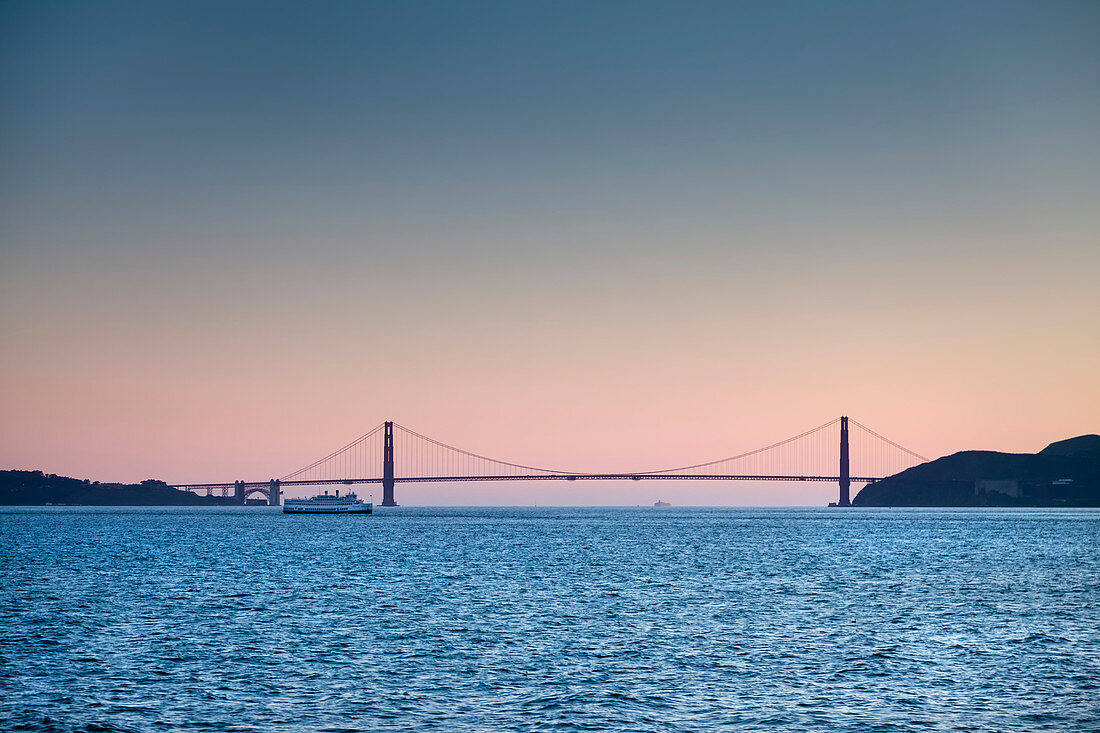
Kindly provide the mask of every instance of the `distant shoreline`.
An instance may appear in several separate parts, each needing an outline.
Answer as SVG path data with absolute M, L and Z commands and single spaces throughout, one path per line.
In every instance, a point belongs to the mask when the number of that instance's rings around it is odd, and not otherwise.
M 1035 454 L 1014 454 L 989 451 L 964 451 L 921 464 L 879 481 L 867 484 L 853 500 L 853 505 L 867 507 L 994 507 L 1077 508 L 1100 507 L 1100 435 L 1090 434 L 1055 442 Z
M 1090 434 L 1055 442 L 1035 454 L 1013 454 L 990 451 L 965 451 L 929 461 L 863 487 L 853 499 L 853 506 L 872 508 L 1100 508 L 1100 435 Z M 235 496 L 206 496 L 174 488 L 162 481 L 151 479 L 135 484 L 101 483 L 32 470 L 1 470 L 0 475 L 0 506 L 55 507 L 212 506 L 242 506 Z M 795 507 L 683 507 L 679 508 L 799 508 Z M 622 505 L 662 510 L 669 507 L 648 505 Z M 266 501 L 259 500 L 242 505 L 267 505 Z M 446 505 L 432 508 L 456 508 L 456 505 Z M 510 508 L 533 508 L 521 504 Z
M 0 506 L 239 506 L 234 497 L 204 496 L 170 487 L 164 482 L 150 479 L 137 484 L 102 483 L 45 473 L 41 471 L 5 470 L 0 472 Z

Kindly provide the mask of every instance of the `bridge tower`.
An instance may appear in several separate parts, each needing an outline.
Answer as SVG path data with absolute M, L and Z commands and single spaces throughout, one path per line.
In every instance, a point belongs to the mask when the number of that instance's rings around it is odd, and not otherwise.
M 845 507 L 851 506 L 850 495 L 849 431 L 848 428 L 848 416 L 841 416 L 840 446 L 839 485 L 839 499 L 838 506 Z
M 280 490 L 281 482 L 276 479 L 271 479 L 269 485 L 269 506 L 281 506 L 281 497 Z
M 243 480 L 234 482 L 234 494 L 235 502 L 244 506 L 246 496 L 245 483 Z
M 397 506 L 394 496 L 394 465 L 393 442 L 393 422 L 387 420 L 384 424 L 383 485 L 383 500 L 381 506 Z

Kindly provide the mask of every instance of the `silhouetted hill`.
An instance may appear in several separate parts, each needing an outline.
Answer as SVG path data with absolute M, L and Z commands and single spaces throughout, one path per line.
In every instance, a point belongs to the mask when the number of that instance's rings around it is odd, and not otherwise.
M 148 480 L 138 484 L 121 484 L 93 482 L 34 471 L 6 470 L 0 472 L 0 505 L 58 505 L 175 506 L 234 504 L 233 497 L 207 497 L 175 489 L 160 481 Z
M 922 464 L 864 487 L 852 502 L 856 506 L 1100 506 L 1100 435 L 1084 435 L 1053 443 L 1036 454 L 1013 454 L 988 451 L 965 451 Z
M 1041 451 L 1038 455 L 1059 456 L 1100 455 L 1100 435 L 1088 434 L 1052 443 Z

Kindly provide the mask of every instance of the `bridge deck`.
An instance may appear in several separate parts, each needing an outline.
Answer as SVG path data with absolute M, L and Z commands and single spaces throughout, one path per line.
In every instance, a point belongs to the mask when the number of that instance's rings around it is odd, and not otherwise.
M 435 483 L 484 481 L 577 480 L 698 480 L 767 481 L 802 482 L 840 482 L 840 476 L 774 475 L 707 474 L 688 475 L 632 473 L 580 473 L 576 474 L 535 474 L 503 476 L 439 476 L 395 477 L 394 483 Z M 380 484 L 384 481 L 382 477 L 362 478 L 279 481 L 280 486 Z M 234 483 L 177 484 L 171 487 L 182 490 L 233 489 Z M 270 481 L 244 483 L 244 489 L 268 488 Z M 863 477 L 851 476 L 850 481 L 864 483 L 881 480 L 881 477 Z

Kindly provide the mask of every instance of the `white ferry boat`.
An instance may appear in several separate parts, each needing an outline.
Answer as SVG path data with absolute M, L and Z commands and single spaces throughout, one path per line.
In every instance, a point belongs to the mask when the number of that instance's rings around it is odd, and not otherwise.
M 294 514 L 373 514 L 373 503 L 358 499 L 355 493 L 349 492 L 341 496 L 339 490 L 336 490 L 335 495 L 330 495 L 327 490 L 322 494 L 304 499 L 293 499 L 289 498 L 284 501 L 283 513 Z

